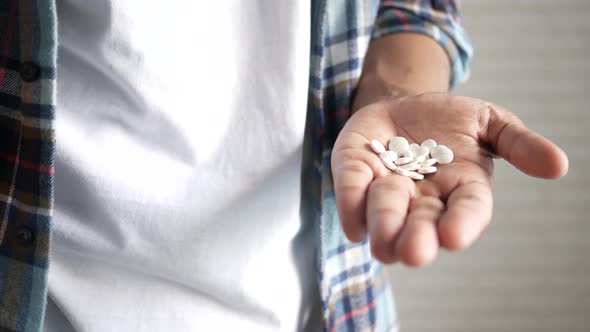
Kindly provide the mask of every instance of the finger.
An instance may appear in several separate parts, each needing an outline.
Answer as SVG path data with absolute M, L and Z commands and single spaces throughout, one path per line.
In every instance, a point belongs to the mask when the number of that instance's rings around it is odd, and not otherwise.
M 357 159 L 352 159 L 333 166 L 333 173 L 336 205 L 344 232 L 348 239 L 353 242 L 359 242 L 364 239 L 366 232 L 366 221 L 365 217 L 366 203 L 366 196 L 369 185 L 373 179 L 373 173 L 370 167 L 365 163 Z
M 568 160 L 566 154 L 556 145 L 544 137 L 526 128 L 522 121 L 511 112 L 493 104 L 489 104 L 484 113 L 482 139 L 493 147 L 496 153 L 525 173 L 532 176 L 551 179 L 560 177 L 566 174 L 568 169 Z
M 489 184 L 482 182 L 473 182 L 461 185 L 451 193 L 447 201 L 447 211 L 441 216 L 438 227 L 439 240 L 442 246 L 452 250 L 465 249 L 475 241 L 490 222 L 492 214 L 493 198 L 491 188 Z
M 436 223 L 444 210 L 445 206 L 441 200 L 435 197 L 429 196 L 422 196 L 412 201 L 406 223 L 403 228 L 396 243 L 396 256 L 400 258 L 406 265 L 417 267 L 426 265 L 433 261 L 437 254 L 439 245 Z
M 392 174 L 378 178 L 371 183 L 368 193 L 367 204 L 367 225 L 370 238 L 373 256 L 384 263 L 393 263 L 395 260 L 395 242 L 397 234 L 402 227 L 407 214 L 409 202 L 413 194 L 412 189 L 414 185 L 411 179 L 395 174 Z

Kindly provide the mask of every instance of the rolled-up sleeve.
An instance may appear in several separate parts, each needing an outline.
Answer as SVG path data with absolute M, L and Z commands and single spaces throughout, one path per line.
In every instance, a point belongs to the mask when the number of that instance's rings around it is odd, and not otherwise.
M 451 87 L 466 80 L 469 75 L 471 61 L 473 54 L 473 49 L 470 41 L 461 23 L 461 15 L 457 1 L 453 0 L 415 0 L 411 1 L 399 0 L 382 0 L 377 15 L 372 36 L 373 40 L 392 33 L 411 32 L 423 34 L 431 37 L 439 43 L 448 54 L 452 67 Z

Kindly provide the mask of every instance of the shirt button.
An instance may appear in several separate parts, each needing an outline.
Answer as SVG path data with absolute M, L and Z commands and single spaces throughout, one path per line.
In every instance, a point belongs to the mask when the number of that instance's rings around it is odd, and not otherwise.
M 33 233 L 31 229 L 25 226 L 21 226 L 23 227 L 19 227 L 16 231 L 16 237 L 18 241 L 21 245 L 30 245 L 33 241 Z
M 40 77 L 40 70 L 39 66 L 34 63 L 29 61 L 30 62 L 26 62 L 22 63 L 20 70 L 20 75 L 24 82 L 32 82 L 36 80 Z

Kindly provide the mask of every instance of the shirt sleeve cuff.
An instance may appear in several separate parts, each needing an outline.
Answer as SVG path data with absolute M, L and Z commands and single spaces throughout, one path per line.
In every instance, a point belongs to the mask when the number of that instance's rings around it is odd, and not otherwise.
M 440 44 L 448 55 L 452 68 L 451 80 L 450 84 L 451 88 L 457 84 L 465 81 L 469 78 L 471 60 L 473 56 L 473 50 L 470 40 L 460 22 L 461 18 L 454 1 L 382 1 L 376 19 L 371 39 L 377 39 L 388 34 L 404 32 L 412 32 L 430 36 Z

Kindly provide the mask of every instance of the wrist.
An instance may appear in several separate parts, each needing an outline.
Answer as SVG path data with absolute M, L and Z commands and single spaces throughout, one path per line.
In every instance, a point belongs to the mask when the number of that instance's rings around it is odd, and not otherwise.
M 413 89 L 409 87 L 398 84 L 387 82 L 375 75 L 363 75 L 360 80 L 354 98 L 352 111 L 355 112 L 359 109 L 367 105 L 383 101 L 392 100 L 408 96 L 420 94 L 420 90 Z
M 353 111 L 370 104 L 385 99 L 394 99 L 410 95 L 415 95 L 427 92 L 444 92 L 448 91 L 450 79 L 450 64 L 448 56 L 444 50 L 436 41 L 429 37 L 413 33 L 399 33 L 385 36 L 371 42 L 367 51 L 363 66 L 363 72 L 357 88 L 357 92 L 353 104 Z

